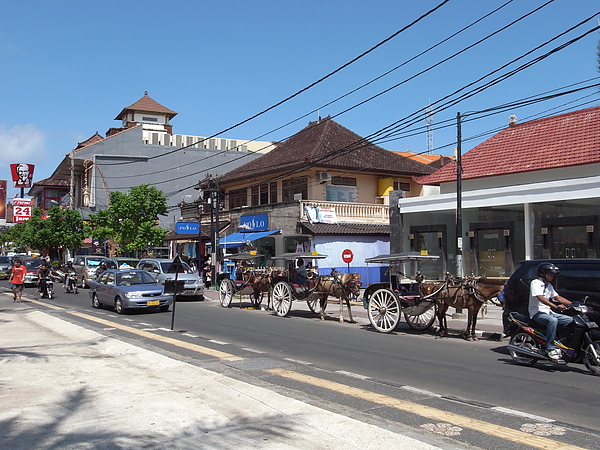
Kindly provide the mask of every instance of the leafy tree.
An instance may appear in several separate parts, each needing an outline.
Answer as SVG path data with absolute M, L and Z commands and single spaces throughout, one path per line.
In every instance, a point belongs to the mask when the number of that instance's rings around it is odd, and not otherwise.
M 158 227 L 156 223 L 158 216 L 167 214 L 166 198 L 161 191 L 148 185 L 143 185 L 132 188 L 128 194 L 116 191 L 110 192 L 110 206 L 106 209 L 90 216 L 90 221 L 92 228 L 92 236 L 108 240 L 109 253 L 112 257 L 121 249 L 132 251 L 144 250 L 149 247 L 161 245 L 168 231 Z
M 44 212 L 41 208 L 33 208 L 31 220 L 16 224 L 3 234 L 3 240 L 13 242 L 16 247 L 27 248 L 31 250 L 57 249 L 62 260 L 65 248 L 77 249 L 82 245 L 85 235 L 85 227 L 81 216 L 78 211 L 56 206 Z

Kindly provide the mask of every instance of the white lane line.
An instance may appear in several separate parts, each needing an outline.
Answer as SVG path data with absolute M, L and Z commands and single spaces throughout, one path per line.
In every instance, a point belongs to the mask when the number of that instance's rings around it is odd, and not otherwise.
M 367 376 L 366 376 L 351 372 L 339 370 L 334 372 L 336 373 L 348 376 L 352 378 L 360 379 L 363 380 L 367 380 L 371 378 Z

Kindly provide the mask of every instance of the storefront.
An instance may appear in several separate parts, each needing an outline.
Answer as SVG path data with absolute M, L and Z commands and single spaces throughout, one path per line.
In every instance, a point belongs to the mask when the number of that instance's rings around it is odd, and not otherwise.
M 476 190 L 465 192 L 462 197 L 462 229 L 463 273 L 481 276 L 509 276 L 522 259 L 557 258 L 596 258 L 599 253 L 598 235 L 600 211 L 600 177 L 587 177 L 565 181 L 556 181 Z M 427 267 L 425 275 L 430 278 L 442 278 L 446 272 L 457 274 L 456 257 L 458 240 L 456 236 L 456 194 L 444 194 L 413 199 L 399 199 L 399 206 L 403 232 L 401 236 L 393 237 L 402 240 L 405 249 L 413 251 L 426 251 L 430 254 L 440 256 L 439 260 Z

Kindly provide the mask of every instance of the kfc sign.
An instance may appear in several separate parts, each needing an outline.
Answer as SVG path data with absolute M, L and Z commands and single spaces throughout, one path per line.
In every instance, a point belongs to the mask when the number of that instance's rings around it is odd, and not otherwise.
M 27 221 L 31 218 L 32 200 L 30 199 L 19 198 L 15 198 L 13 201 L 13 222 L 16 223 Z
M 10 164 L 12 178 L 15 188 L 30 188 L 32 184 L 33 175 L 34 171 L 34 165 L 30 164 L 19 163 L 19 164 Z

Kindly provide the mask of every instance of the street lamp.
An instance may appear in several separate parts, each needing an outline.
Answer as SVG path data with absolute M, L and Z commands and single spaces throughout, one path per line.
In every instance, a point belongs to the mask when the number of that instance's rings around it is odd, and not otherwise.
M 210 206 L 211 214 L 211 244 L 212 248 L 211 263 L 211 270 L 214 284 L 216 287 L 217 271 L 220 267 L 217 262 L 219 251 L 219 214 L 221 197 L 221 193 L 219 188 L 217 179 L 208 174 L 205 180 L 199 183 L 195 189 L 200 190 L 200 197 L 207 201 Z

